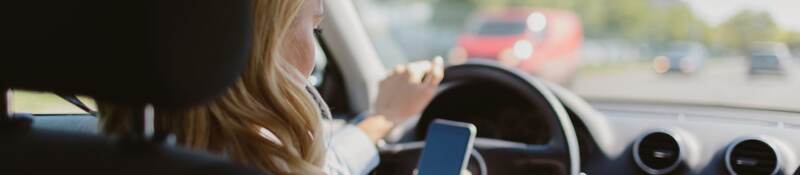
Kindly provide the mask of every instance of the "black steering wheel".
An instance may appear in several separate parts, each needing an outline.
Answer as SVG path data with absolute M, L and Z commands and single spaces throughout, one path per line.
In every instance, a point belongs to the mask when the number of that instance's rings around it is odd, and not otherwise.
M 413 167 L 399 167 L 395 165 L 383 165 L 395 163 L 402 158 L 415 160 L 423 141 L 427 127 L 434 119 L 439 118 L 473 123 L 477 125 L 478 137 L 474 143 L 475 150 L 481 154 L 484 162 L 477 162 L 470 160 L 468 169 L 474 174 L 486 173 L 491 174 L 517 174 L 525 172 L 539 172 L 549 174 L 563 174 L 578 175 L 580 166 L 579 147 L 575 129 L 565 109 L 557 98 L 542 82 L 527 74 L 489 61 L 471 61 L 467 63 L 447 68 L 444 79 L 436 96 L 423 113 L 413 133 L 420 141 L 387 146 L 382 152 L 382 167 L 377 168 L 379 172 L 396 171 L 400 169 Z M 507 97 L 515 104 L 525 104 L 517 108 L 525 108 L 536 111 L 531 115 L 519 116 L 535 120 L 521 120 L 539 122 L 521 126 L 544 126 L 543 128 L 531 127 L 516 127 L 510 130 L 528 130 L 550 134 L 543 141 L 530 141 L 523 139 L 527 131 L 519 131 L 514 138 L 490 135 L 482 135 L 482 130 L 501 129 L 496 127 L 481 128 L 481 121 L 462 118 L 463 115 L 471 115 L 463 111 L 470 111 L 476 103 L 491 103 L 483 100 L 492 95 L 498 93 L 515 94 Z M 484 88 L 480 85 L 490 85 L 500 91 L 482 90 L 473 90 Z M 473 92 L 465 94 L 461 89 L 472 86 Z M 482 121 L 492 120 L 494 116 L 480 116 Z M 491 108 L 496 106 L 486 105 Z M 482 164 L 486 166 L 476 166 Z

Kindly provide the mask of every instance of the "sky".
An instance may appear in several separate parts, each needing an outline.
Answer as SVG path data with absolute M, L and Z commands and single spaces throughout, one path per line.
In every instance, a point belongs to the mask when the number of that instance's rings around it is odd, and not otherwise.
M 738 12 L 745 9 L 759 10 L 769 12 L 781 27 L 787 28 L 796 31 L 800 31 L 800 0 L 683 0 L 691 5 L 691 7 L 699 17 L 714 25 L 720 24 Z

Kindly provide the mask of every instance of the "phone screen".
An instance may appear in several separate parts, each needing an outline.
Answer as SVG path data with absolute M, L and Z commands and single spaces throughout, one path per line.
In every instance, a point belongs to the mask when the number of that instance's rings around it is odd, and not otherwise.
M 468 162 L 476 132 L 475 126 L 471 124 L 437 119 L 429 126 L 425 142 L 425 146 L 421 155 L 418 167 L 418 175 L 459 175 Z

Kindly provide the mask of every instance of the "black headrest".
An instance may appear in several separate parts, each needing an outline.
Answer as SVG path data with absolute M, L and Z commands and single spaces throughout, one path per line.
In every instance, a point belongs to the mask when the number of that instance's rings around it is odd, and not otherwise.
M 0 18 L 3 24 L 0 28 L 0 52 L 0 86 L 16 88 L 88 95 L 99 99 L 121 103 L 153 103 L 158 107 L 181 106 L 203 101 L 221 92 L 238 78 L 246 63 L 251 45 L 251 0 L 47 0 L 32 1 L 7 1 L 0 8 Z

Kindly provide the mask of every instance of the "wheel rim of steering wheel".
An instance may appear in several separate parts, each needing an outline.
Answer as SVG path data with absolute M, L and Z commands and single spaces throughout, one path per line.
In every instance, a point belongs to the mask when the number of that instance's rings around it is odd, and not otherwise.
M 558 161 L 562 166 L 569 166 L 562 170 L 568 174 L 577 175 L 580 170 L 580 156 L 577 136 L 571 120 L 564 107 L 554 94 L 547 88 L 543 82 L 523 72 L 489 61 L 482 61 L 478 60 L 468 62 L 464 64 L 450 67 L 446 71 L 445 78 L 439 92 L 443 92 L 458 86 L 459 82 L 466 78 L 471 78 L 480 77 L 485 79 L 490 76 L 502 74 L 505 79 L 513 78 L 518 83 L 525 83 L 528 87 L 537 92 L 551 112 L 554 119 L 545 120 L 552 126 L 551 130 L 553 135 L 548 143 L 543 145 L 535 145 L 503 141 L 494 139 L 478 138 L 475 143 L 475 148 L 487 154 L 508 154 L 509 156 L 523 153 L 531 155 L 531 159 L 555 160 L 562 156 L 566 156 Z M 425 117 L 419 121 L 425 128 Z M 505 145 L 498 148 L 497 145 Z

